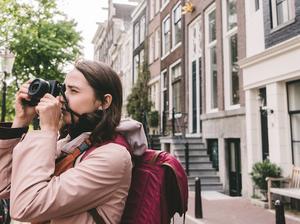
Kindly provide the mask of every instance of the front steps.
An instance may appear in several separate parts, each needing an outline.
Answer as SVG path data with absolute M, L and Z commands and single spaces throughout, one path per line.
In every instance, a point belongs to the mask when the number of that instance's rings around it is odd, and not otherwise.
M 165 144 L 167 140 L 170 145 L 170 150 L 178 159 L 181 163 L 184 168 L 186 168 L 185 161 L 185 143 L 188 142 L 189 150 L 189 171 L 188 182 L 190 191 L 195 191 L 195 178 L 199 177 L 201 181 L 201 191 L 216 191 L 223 192 L 223 186 L 218 175 L 216 171 L 212 166 L 212 164 L 207 153 L 207 150 L 201 138 L 187 138 L 185 139 L 173 137 L 169 142 L 170 137 L 161 137 L 161 144 Z

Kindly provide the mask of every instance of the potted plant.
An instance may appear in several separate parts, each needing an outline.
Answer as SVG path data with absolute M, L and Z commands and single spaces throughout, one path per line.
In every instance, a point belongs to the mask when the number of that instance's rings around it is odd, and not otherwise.
M 261 193 L 264 197 L 263 201 L 264 200 L 267 200 L 266 194 L 267 192 L 267 184 L 266 177 L 280 177 L 281 171 L 280 166 L 279 168 L 276 164 L 272 163 L 268 160 L 264 160 L 263 162 L 258 162 L 254 164 L 252 168 L 252 172 L 250 174 L 254 183 L 254 185 L 258 187 Z

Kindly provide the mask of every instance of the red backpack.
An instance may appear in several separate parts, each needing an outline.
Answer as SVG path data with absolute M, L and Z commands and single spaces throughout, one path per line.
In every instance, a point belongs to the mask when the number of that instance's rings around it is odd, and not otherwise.
M 186 173 L 178 160 L 170 154 L 166 152 L 147 149 L 145 153 L 141 156 L 133 156 L 134 165 L 131 184 L 123 215 L 121 221 L 122 224 L 169 224 L 175 213 L 178 212 L 180 216 L 185 215 L 187 210 L 188 196 L 188 185 Z M 123 136 L 120 135 L 111 142 L 124 146 L 129 150 L 131 148 Z M 100 216 L 95 208 L 89 211 L 96 223 L 99 224 L 105 223 L 101 216 Z M 85 153 L 84 157 L 94 149 L 92 148 Z

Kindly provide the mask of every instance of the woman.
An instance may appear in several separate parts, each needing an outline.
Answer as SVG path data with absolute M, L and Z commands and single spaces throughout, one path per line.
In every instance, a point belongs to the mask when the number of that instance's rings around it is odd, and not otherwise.
M 146 148 L 145 134 L 140 123 L 130 120 L 120 122 L 122 102 L 122 86 L 117 74 L 108 66 L 100 62 L 80 61 L 75 64 L 75 68 L 67 75 L 64 81 L 65 87 L 64 97 L 56 97 L 46 93 L 35 108 L 21 102 L 25 100 L 29 101 L 28 91 L 29 83 L 24 84 L 16 95 L 15 118 L 11 127 L 2 127 L 0 138 L 0 196 L 5 199 L 10 195 L 11 203 L 11 215 L 14 220 L 33 222 L 44 222 L 49 220 L 53 223 L 95 223 L 92 217 L 87 211 L 95 208 L 106 223 L 120 223 L 131 180 L 132 163 L 129 151 L 123 146 L 112 142 L 118 133 L 122 133 L 126 138 L 135 154 L 141 154 Z M 54 176 L 55 166 L 55 161 L 70 153 L 88 137 L 97 148 L 87 155 L 83 154 L 77 158 L 73 168 L 69 169 L 58 176 Z M 37 113 L 39 117 L 41 130 L 26 132 L 28 126 Z M 68 136 L 57 142 L 61 119 L 67 128 Z

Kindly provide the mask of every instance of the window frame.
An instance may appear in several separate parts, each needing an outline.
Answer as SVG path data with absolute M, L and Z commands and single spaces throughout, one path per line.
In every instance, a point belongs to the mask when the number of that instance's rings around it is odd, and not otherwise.
M 215 2 L 209 6 L 205 11 L 204 13 L 205 39 L 205 53 L 206 57 L 205 58 L 205 62 L 207 66 L 205 66 L 206 82 L 206 87 L 207 85 L 206 92 L 206 109 L 207 113 L 211 113 L 219 111 L 218 110 L 218 101 L 217 103 L 217 107 L 213 108 L 212 107 L 213 94 L 212 81 L 212 76 L 211 55 L 211 49 L 215 47 L 217 50 L 217 36 L 216 34 L 216 39 L 210 42 L 209 38 L 210 36 L 209 16 L 214 10 L 216 14 L 216 16 L 215 20 L 217 21 L 217 13 L 216 4 Z M 218 68 L 217 70 L 217 78 L 218 76 Z M 218 89 L 217 87 L 217 93 L 215 94 L 218 94 Z M 215 62 L 217 63 L 216 66 L 219 62 Z M 217 33 L 217 28 L 216 31 Z M 217 52 L 216 55 L 217 57 Z
M 170 15 L 167 15 L 162 22 L 162 30 L 161 34 L 162 38 L 162 50 L 161 48 L 162 52 L 161 52 L 162 54 L 162 59 L 166 57 L 170 54 L 171 48 L 171 20 Z M 168 19 L 169 21 L 169 29 L 168 33 L 169 39 L 169 48 L 167 52 L 166 49 L 165 43 L 166 45 L 165 38 L 165 23 Z
M 182 35 L 180 39 L 180 40 L 176 45 L 175 43 L 176 39 L 175 41 L 176 36 L 175 29 L 179 22 L 180 24 L 181 22 L 181 32 L 183 27 L 182 20 L 182 16 L 181 12 L 182 8 L 181 1 L 178 1 L 174 7 L 172 9 L 172 40 L 172 47 L 171 51 L 173 51 L 177 48 L 182 44 Z M 176 10 L 178 10 L 179 9 L 180 6 L 180 18 L 176 21 L 175 22 Z
M 233 85 L 232 87 L 233 79 L 232 73 L 233 68 L 231 62 L 232 55 L 231 48 L 231 38 L 236 35 L 237 37 L 237 58 L 238 56 L 238 24 L 234 27 L 230 29 L 229 30 L 228 15 L 229 17 L 228 10 L 228 2 L 231 0 L 226 0 L 226 5 L 225 3 L 222 7 L 223 24 L 223 45 L 224 65 L 223 63 L 224 69 L 224 81 L 225 109 L 227 110 L 231 110 L 240 108 L 240 96 L 239 98 L 239 102 L 235 104 L 234 105 L 232 96 L 233 92 Z M 239 91 L 241 91 L 240 84 L 238 87 Z M 238 4 L 238 0 L 236 0 L 236 4 Z M 238 12 L 236 12 L 236 16 L 238 16 Z
M 294 21 L 296 15 L 295 12 L 295 1 L 293 0 L 283 0 L 281 1 L 286 1 L 287 5 L 288 13 L 288 19 L 279 25 L 278 22 L 277 1 L 275 0 L 270 0 L 270 4 L 271 4 L 270 8 L 271 18 L 271 29 L 276 30 L 286 26 L 287 25 Z
M 169 91 L 169 119 L 172 119 L 172 108 L 174 107 L 173 96 L 173 84 L 180 83 L 179 85 L 181 85 L 182 75 L 182 62 L 181 58 L 179 59 L 169 66 L 169 87 L 168 85 Z M 172 72 L 174 67 L 178 66 L 180 63 L 180 75 L 173 80 L 173 74 Z M 180 109 L 180 114 L 178 114 L 174 117 L 179 118 L 182 116 L 182 112 Z M 181 93 L 179 91 L 179 97 Z

